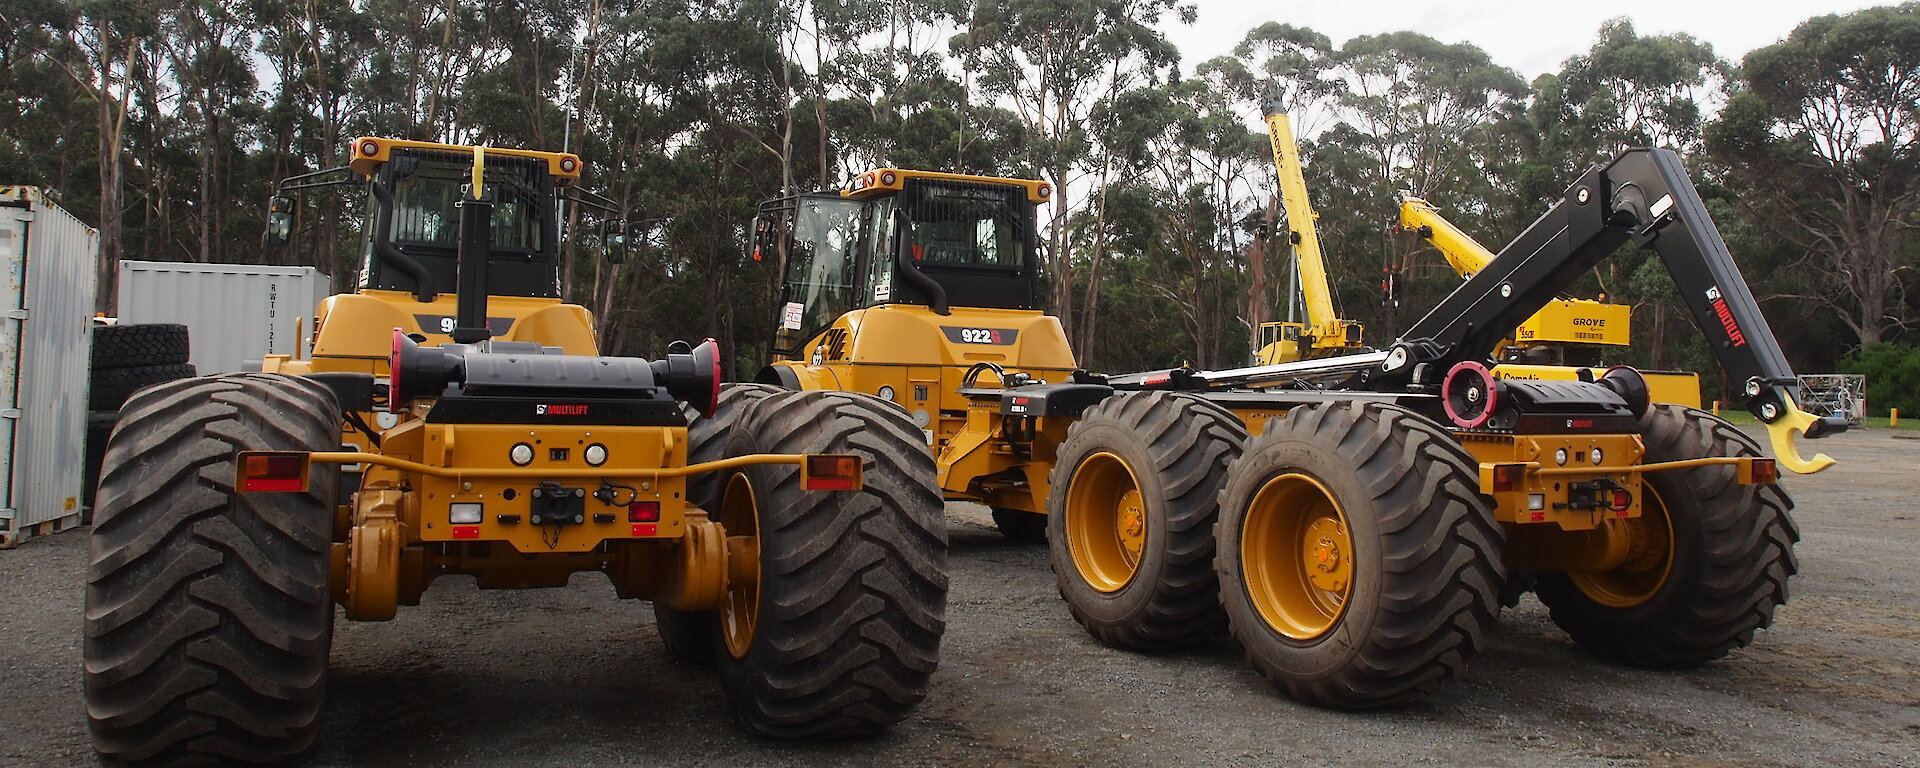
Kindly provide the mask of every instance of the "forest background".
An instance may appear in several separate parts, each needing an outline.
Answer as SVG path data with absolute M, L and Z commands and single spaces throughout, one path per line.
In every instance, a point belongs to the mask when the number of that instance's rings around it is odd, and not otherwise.
M 1197 12 L 1180 0 L 12 0 L 0 14 L 0 182 L 43 185 L 102 234 L 100 273 L 109 285 L 120 258 L 316 266 L 348 291 L 361 261 L 361 193 L 304 196 L 292 246 L 263 246 L 264 207 L 279 178 L 341 164 L 348 138 L 365 135 L 576 151 L 588 162 L 586 186 L 624 203 L 632 219 L 666 222 L 624 265 L 605 264 L 586 237 L 570 238 L 564 274 L 570 297 L 596 313 L 606 353 L 656 356 L 670 339 L 715 337 L 728 344 L 733 379 L 752 376 L 776 322 L 777 274 L 750 258 L 746 230 L 758 201 L 789 191 L 833 186 L 864 168 L 883 165 L 1046 179 L 1065 191 L 1043 210 L 1047 294 L 1086 368 L 1109 371 L 1244 364 L 1259 324 L 1287 314 L 1288 256 L 1284 224 L 1258 103 L 1278 89 L 1295 119 L 1340 315 L 1365 322 L 1368 341 L 1383 345 L 1460 282 L 1439 255 L 1393 225 L 1400 194 L 1421 195 L 1494 250 L 1522 231 L 1584 170 L 1624 145 L 1659 145 L 1681 153 L 1797 371 L 1869 370 L 1876 410 L 1920 397 L 1915 229 L 1920 229 L 1920 2 L 1810 18 L 1734 62 L 1688 34 L 1640 35 L 1628 18 L 1607 22 L 1556 71 L 1527 76 L 1496 64 L 1479 48 L 1404 31 L 1338 41 L 1279 19 L 1249 29 L 1231 55 L 1190 63 L 1165 34 Z M 1726 387 L 1656 257 L 1625 250 L 1584 277 L 1572 293 L 1633 304 L 1634 347 L 1608 362 L 1703 372 L 1710 400 Z M 1382 302 L 1385 269 L 1405 275 L 1399 307 Z

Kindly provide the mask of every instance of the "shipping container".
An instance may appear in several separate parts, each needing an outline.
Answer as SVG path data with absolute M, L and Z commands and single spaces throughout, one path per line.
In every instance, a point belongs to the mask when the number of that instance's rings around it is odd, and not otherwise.
M 330 295 L 331 279 L 314 268 L 170 262 L 121 261 L 119 274 L 117 315 L 119 323 L 175 323 L 188 325 L 192 363 L 200 375 L 241 371 L 245 361 L 262 359 L 266 354 L 308 354 L 305 346 L 312 333 L 314 311 L 320 301 Z
M 99 243 L 97 231 L 45 199 L 37 187 L 0 185 L 0 272 L 4 272 L 0 309 L 6 315 L 0 335 L 0 467 L 4 467 L 4 492 L 0 494 L 0 548 L 12 547 L 30 537 L 58 532 L 80 525 L 89 359 Z

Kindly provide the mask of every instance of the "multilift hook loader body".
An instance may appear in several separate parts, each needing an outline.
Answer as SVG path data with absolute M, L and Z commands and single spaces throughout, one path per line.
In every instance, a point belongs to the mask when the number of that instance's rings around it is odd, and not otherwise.
M 937 456 L 937 484 L 948 499 L 985 503 L 1009 537 L 1047 540 L 1061 592 L 1077 620 L 1104 643 L 1133 649 L 1193 646 L 1230 630 L 1262 673 L 1295 698 L 1328 706 L 1365 707 L 1401 701 L 1461 672 L 1513 587 L 1531 582 L 1561 628 L 1597 655 L 1643 666 L 1681 666 L 1717 658 L 1750 641 L 1786 597 L 1797 533 L 1776 470 L 1820 471 L 1831 459 L 1799 457 L 1792 438 L 1843 430 L 1843 423 L 1806 414 L 1792 400 L 1796 379 L 1678 158 L 1663 149 L 1631 149 L 1580 177 L 1532 226 L 1386 349 L 1215 372 L 1180 368 L 1106 377 L 1078 371 L 1058 322 L 1039 307 L 1034 206 L 1053 192 L 1044 182 L 877 169 L 837 190 L 769 200 L 755 224 L 758 251 L 784 258 L 787 302 L 773 360 L 753 384 L 731 385 L 721 399 L 745 404 L 787 389 L 833 389 L 878 395 L 909 414 Z M 1652 402 L 1644 376 L 1627 367 L 1564 382 L 1496 378 L 1490 351 L 1597 262 L 1628 242 L 1659 253 L 1711 347 L 1771 436 L 1775 459 L 1729 423 L 1702 411 Z

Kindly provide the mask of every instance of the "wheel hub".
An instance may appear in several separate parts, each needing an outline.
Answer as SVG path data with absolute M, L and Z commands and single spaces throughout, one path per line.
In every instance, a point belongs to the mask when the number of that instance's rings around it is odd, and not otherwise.
M 1304 537 L 1304 562 L 1308 564 L 1308 577 L 1315 587 L 1332 593 L 1344 589 L 1347 579 L 1347 560 L 1342 550 L 1342 544 L 1348 537 L 1338 521 L 1332 518 L 1321 517 L 1310 524 Z
M 1136 559 L 1144 547 L 1145 519 L 1143 497 L 1136 488 L 1125 493 L 1121 498 L 1116 511 L 1117 519 L 1117 531 L 1121 546 Z

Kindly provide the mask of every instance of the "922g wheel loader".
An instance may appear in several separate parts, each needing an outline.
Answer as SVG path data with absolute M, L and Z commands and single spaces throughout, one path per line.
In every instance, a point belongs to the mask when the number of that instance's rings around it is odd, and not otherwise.
M 301 754 L 316 737 L 336 604 L 350 620 L 390 620 L 441 574 L 471 575 L 482 588 L 561 587 L 576 573 L 604 573 L 621 597 L 652 601 L 671 649 L 716 662 L 736 717 L 749 732 L 772 737 L 841 737 L 871 733 L 903 719 L 926 694 L 944 628 L 945 532 L 930 457 L 905 415 L 873 398 L 822 392 L 791 393 L 745 405 L 720 403 L 716 344 L 675 342 L 662 360 L 596 356 L 590 315 L 558 298 L 558 199 L 579 178 L 581 159 L 568 154 L 356 138 L 338 175 L 365 179 L 372 198 L 362 290 L 321 303 L 310 357 L 268 357 L 257 372 L 186 379 L 142 391 L 127 404 L 107 449 L 90 549 L 84 650 L 86 700 L 95 749 L 110 760 L 165 765 L 214 761 L 275 762 Z M 291 199 L 274 203 L 279 241 L 291 234 Z

